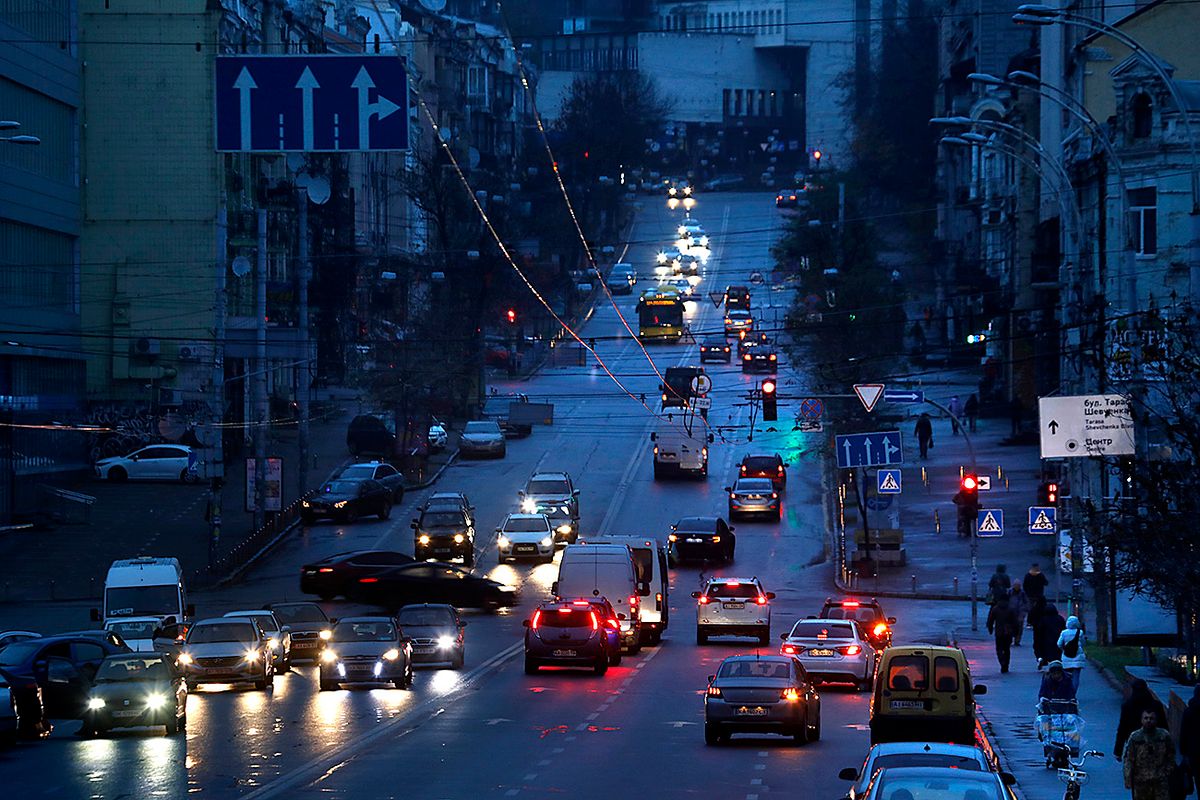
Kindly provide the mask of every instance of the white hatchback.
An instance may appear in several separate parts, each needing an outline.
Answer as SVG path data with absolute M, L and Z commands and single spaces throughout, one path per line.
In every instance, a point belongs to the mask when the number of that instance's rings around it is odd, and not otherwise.
M 782 635 L 781 654 L 792 656 L 801 662 L 814 681 L 853 683 L 859 691 L 871 688 L 877 656 L 877 652 L 867 640 L 857 621 L 810 618 L 797 621 L 791 631 Z
M 144 447 L 125 456 L 105 458 L 96 462 L 95 473 L 98 478 L 116 482 L 127 480 L 179 480 L 191 483 L 199 480 L 201 462 L 197 452 L 185 445 L 163 444 Z
M 775 597 L 774 593 L 765 591 L 757 578 L 728 578 L 716 577 L 710 578 L 704 591 L 691 593 L 697 600 L 697 625 L 696 632 L 697 644 L 706 644 L 710 636 L 755 636 L 763 646 L 770 642 L 771 608 L 770 603 Z
M 554 543 L 554 532 L 550 522 L 545 514 L 531 513 L 514 513 L 507 516 L 503 524 L 496 529 L 498 555 L 501 560 L 528 558 L 549 562 L 553 560 L 555 550 Z

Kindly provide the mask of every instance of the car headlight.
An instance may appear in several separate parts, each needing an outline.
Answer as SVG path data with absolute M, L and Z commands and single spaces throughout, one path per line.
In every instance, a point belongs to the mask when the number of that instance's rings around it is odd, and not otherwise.
M 346 507 L 348 501 L 339 501 L 334 504 L 334 508 L 340 509 Z
M 324 629 L 319 632 L 319 638 L 324 641 L 330 640 L 332 635 L 332 630 Z
M 527 498 L 521 501 L 521 510 L 525 513 L 535 513 L 537 508 L 536 502 L 533 499 Z
M 93 697 L 88 699 L 87 708 L 90 710 L 98 710 L 106 706 L 106 702 L 103 698 Z
M 564 524 L 557 527 L 556 531 L 561 534 L 566 534 L 571 532 L 571 524 Z
M 427 545 L 430 543 L 430 539 L 429 535 L 425 534 L 421 534 L 418 538 L 419 544 L 423 545 Z
M 454 542 L 459 545 L 465 541 L 465 536 L 462 534 L 454 534 Z
M 502 549 L 507 549 L 511 545 L 509 538 L 503 535 L 500 535 L 497 540 L 498 547 Z
M 677 534 L 672 533 L 668 535 L 668 540 L 669 542 L 673 542 L 677 541 L 678 537 Z
M 177 663 L 183 665 L 189 665 L 193 663 L 193 659 L 188 653 L 184 652 L 179 654 L 177 658 Z
M 325 663 L 332 663 L 336 661 L 338 657 L 333 650 L 327 648 L 321 652 L 321 661 Z
M 256 650 L 247 650 L 244 656 L 244 660 L 252 663 L 257 661 L 259 657 L 259 652 Z
M 268 639 L 267 644 L 271 650 L 275 650 L 279 649 L 280 643 L 277 639 L 272 637 L 273 638 Z
M 303 501 L 302 502 L 302 506 L 303 508 L 307 508 L 311 507 L 309 501 L 305 500 Z
M 448 635 L 442 635 L 437 640 L 437 646 L 441 649 L 451 649 L 455 644 L 455 638 Z
M 388 661 L 393 661 L 398 658 L 400 653 L 398 649 L 393 648 L 386 651 L 383 655 L 382 658 Z
M 147 708 L 155 710 L 163 707 L 167 702 L 167 696 L 162 693 L 155 693 L 150 695 L 146 699 L 146 704 Z
M 542 539 L 540 543 L 542 547 L 549 547 L 553 545 L 553 541 L 551 537 L 547 536 Z

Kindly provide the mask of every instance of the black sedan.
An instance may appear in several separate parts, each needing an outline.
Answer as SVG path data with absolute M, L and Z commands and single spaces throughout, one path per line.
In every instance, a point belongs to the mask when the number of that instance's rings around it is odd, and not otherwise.
M 358 579 L 346 592 L 348 599 L 394 609 L 413 603 L 428 602 L 449 604 L 458 607 L 510 607 L 516 604 L 516 588 L 474 574 L 456 565 L 436 562 L 410 564 L 382 571 Z
M 301 593 L 316 595 L 323 600 L 330 600 L 345 593 L 361 577 L 378 572 L 383 569 L 413 563 L 413 557 L 399 552 L 374 550 L 361 550 L 336 554 L 301 567 L 300 588 Z
M 686 517 L 679 520 L 672 526 L 668 539 L 668 558 L 670 565 L 674 566 L 688 560 L 732 562 L 735 553 L 736 539 L 733 526 L 728 525 L 721 517 Z
M 416 604 L 404 606 L 399 612 L 398 620 L 405 635 L 412 640 L 414 663 L 449 663 L 452 669 L 460 669 L 464 666 L 465 652 L 464 629 L 467 623 L 461 619 L 453 606 L 442 604 Z
M 107 657 L 98 669 L 85 707 L 80 735 L 87 736 L 100 734 L 117 727 L 165 726 L 167 734 L 174 734 L 186 728 L 187 689 L 183 675 L 170 657 L 160 653 L 135 653 Z
M 723 336 L 711 336 L 705 338 L 700 345 L 699 357 L 702 364 L 708 361 L 719 361 L 730 364 L 732 356 L 730 342 Z
M 410 689 L 413 683 L 412 644 L 403 635 L 392 618 L 379 616 L 345 617 L 336 623 L 328 647 L 322 652 L 319 673 L 319 691 L 329 691 L 346 684 L 381 684 L 390 683 L 398 689 Z
M 338 477 L 342 479 L 365 479 L 377 481 L 391 492 L 393 503 L 398 503 L 402 502 L 406 488 L 406 480 L 403 474 L 390 464 L 378 461 L 371 461 L 351 465 L 345 468 Z
M 318 494 L 302 501 L 301 517 L 305 524 L 311 524 L 323 516 L 349 523 L 364 515 L 375 514 L 382 520 L 388 519 L 393 504 L 391 492 L 377 481 L 357 478 L 338 478 L 324 484 Z
M 773 373 L 777 372 L 778 357 L 774 345 L 770 343 L 750 342 L 742 349 L 741 364 L 743 373 L 760 372 Z
M 291 648 L 290 652 L 292 660 L 307 658 L 317 661 L 331 634 L 332 624 L 321 607 L 315 603 L 308 602 L 271 603 L 264 607 L 273 613 L 280 624 L 290 632 Z
M 722 662 L 715 675 L 710 676 L 704 699 L 705 720 L 704 735 L 706 744 L 713 745 L 727 741 L 734 732 L 779 734 L 792 737 L 798 745 L 819 739 L 821 734 L 820 699 L 799 662 L 789 656 L 755 654 L 728 657 Z

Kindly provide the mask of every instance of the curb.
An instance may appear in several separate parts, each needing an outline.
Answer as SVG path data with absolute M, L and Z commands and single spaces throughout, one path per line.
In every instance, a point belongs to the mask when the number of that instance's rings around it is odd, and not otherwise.
M 1090 666 L 1116 691 L 1123 696 L 1128 684 L 1106 667 L 1085 653 L 1085 657 Z
M 224 587 L 237 582 L 244 573 L 297 528 L 301 523 L 299 517 L 282 530 L 261 548 L 244 563 L 227 575 L 216 582 L 215 586 Z M 424 489 L 432 486 L 458 458 L 460 452 L 456 450 L 428 481 L 409 487 L 409 490 L 416 489 Z

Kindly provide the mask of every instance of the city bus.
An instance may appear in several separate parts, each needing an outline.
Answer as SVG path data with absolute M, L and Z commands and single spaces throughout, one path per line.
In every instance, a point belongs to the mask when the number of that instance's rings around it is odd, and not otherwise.
M 679 340 L 683 334 L 684 303 L 676 289 L 668 287 L 659 287 L 647 291 L 642 295 L 637 306 L 639 325 L 639 338 L 644 341 L 653 340 Z

